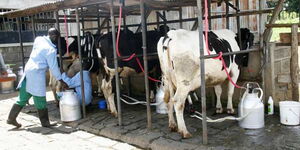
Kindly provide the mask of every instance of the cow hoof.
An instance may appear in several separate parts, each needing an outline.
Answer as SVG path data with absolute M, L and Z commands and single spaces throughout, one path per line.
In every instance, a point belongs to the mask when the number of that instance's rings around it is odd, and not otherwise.
M 187 139 L 192 137 L 192 133 L 191 135 L 188 131 L 187 133 L 183 133 L 182 136 L 184 139 Z
M 111 112 L 112 115 L 117 118 L 118 117 L 117 112 Z
M 234 109 L 227 109 L 227 114 L 234 114 L 235 110 L 234 112 Z
M 216 113 L 219 114 L 223 113 L 223 109 L 221 108 L 216 108 Z
M 177 128 L 176 124 L 170 124 L 169 127 L 172 133 L 173 132 L 177 132 Z

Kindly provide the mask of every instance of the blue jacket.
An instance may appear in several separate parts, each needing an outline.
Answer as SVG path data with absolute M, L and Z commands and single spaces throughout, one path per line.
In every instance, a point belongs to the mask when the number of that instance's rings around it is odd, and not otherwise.
M 57 59 L 57 50 L 55 45 L 53 44 L 48 36 L 45 36 L 41 37 L 37 37 L 34 42 L 33 44 L 33 48 L 28 61 L 25 66 L 24 74 L 22 78 L 19 83 L 18 88 L 22 85 L 21 84 L 25 77 L 26 77 L 26 91 L 34 96 L 46 96 L 46 72 L 49 68 L 52 74 L 57 80 L 61 80 L 61 73 L 58 66 Z
M 75 88 L 76 94 L 82 105 L 82 99 L 81 86 L 80 73 L 79 71 L 76 75 L 71 78 L 66 75 L 66 73 L 63 73 L 62 76 L 62 80 L 68 84 L 69 88 Z M 90 77 L 89 71 L 83 71 L 84 90 L 85 94 L 85 105 L 87 105 L 91 103 L 92 99 L 92 85 Z

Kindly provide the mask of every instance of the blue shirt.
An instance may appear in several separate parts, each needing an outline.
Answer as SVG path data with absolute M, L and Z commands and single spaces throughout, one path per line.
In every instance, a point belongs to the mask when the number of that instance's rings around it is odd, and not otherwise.
M 57 80 L 61 80 L 61 73 L 58 66 L 57 59 L 57 50 L 55 45 L 53 44 L 48 36 L 45 36 L 41 37 L 37 37 L 34 42 L 33 44 L 33 48 L 28 61 L 25 66 L 24 74 L 22 78 L 19 83 L 18 88 L 22 85 L 21 84 L 25 77 L 26 77 L 26 91 L 34 96 L 46 96 L 46 72 L 49 68 L 52 74 Z
M 67 85 L 68 83 L 69 88 L 75 88 L 75 91 L 77 96 L 80 101 L 81 105 L 82 103 L 82 98 L 81 87 L 80 72 L 78 72 L 75 76 L 71 78 L 66 75 L 66 73 L 63 73 L 62 75 L 62 79 Z M 83 71 L 83 79 L 84 85 L 85 101 L 85 105 L 87 105 L 91 103 L 92 99 L 92 85 L 89 73 L 89 71 Z

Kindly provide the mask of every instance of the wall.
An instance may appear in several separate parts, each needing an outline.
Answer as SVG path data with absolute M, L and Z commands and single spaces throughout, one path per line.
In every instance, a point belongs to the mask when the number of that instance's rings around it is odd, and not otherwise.
M 6 64 L 15 64 L 12 67 L 14 72 L 17 73 L 19 67 L 22 66 L 22 55 L 21 50 L 18 43 L 15 43 L 11 44 L 1 44 L 0 47 L 0 52 L 2 53 L 4 60 Z M 32 43 L 24 43 L 24 55 L 25 57 L 29 57 L 30 54 L 32 49 Z M 25 62 L 26 64 L 26 59 Z
M 288 100 L 292 100 L 292 89 L 290 71 L 291 48 L 291 46 L 278 46 L 277 47 L 275 43 L 271 43 L 268 45 L 269 57 L 267 58 L 268 62 L 266 75 L 266 84 L 268 85 L 266 91 L 267 96 L 272 96 L 276 106 L 278 106 L 279 102 L 279 101 Z M 300 48 L 299 46 L 298 49 Z

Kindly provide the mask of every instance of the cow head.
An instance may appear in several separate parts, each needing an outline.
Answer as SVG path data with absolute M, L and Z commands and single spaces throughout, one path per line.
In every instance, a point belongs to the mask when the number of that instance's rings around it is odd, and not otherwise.
M 161 35 L 159 36 L 165 36 L 170 29 L 167 25 L 163 25 L 159 26 L 159 29 L 154 28 L 156 29 L 155 30 Z
M 254 38 L 254 34 L 250 32 L 251 31 L 247 28 L 242 28 L 240 29 L 241 37 L 241 41 L 240 48 L 241 50 L 245 50 L 251 48 L 253 45 Z M 247 53 L 245 54 L 239 54 L 236 56 L 236 60 L 240 61 L 237 63 L 240 64 L 245 67 L 249 66 L 248 65 L 249 54 Z M 239 36 L 238 32 L 236 35 L 237 35 L 235 39 L 236 39 L 237 43 L 239 43 L 239 39 L 238 34 Z
M 247 28 L 242 28 L 240 29 L 241 37 L 241 44 L 239 42 L 238 33 L 235 35 L 237 35 L 235 39 L 236 39 L 236 40 L 239 44 L 240 45 L 241 45 L 241 50 L 245 50 L 251 48 L 253 45 L 254 38 L 254 34 L 250 32 L 251 31 Z

